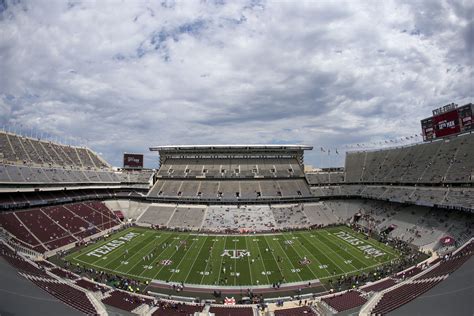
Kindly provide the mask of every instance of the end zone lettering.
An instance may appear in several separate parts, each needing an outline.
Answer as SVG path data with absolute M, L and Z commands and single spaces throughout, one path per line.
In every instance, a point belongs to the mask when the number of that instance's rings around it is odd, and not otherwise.
M 340 232 L 333 234 L 340 238 L 361 250 L 368 255 L 370 255 L 374 257 L 377 257 L 385 255 L 385 253 L 375 248 L 371 245 L 363 245 L 366 243 L 361 240 L 345 232 Z
M 99 258 L 120 246 L 129 241 L 140 234 L 132 232 L 131 232 L 123 236 L 104 245 L 88 253 L 87 256 L 94 256 L 99 257 Z

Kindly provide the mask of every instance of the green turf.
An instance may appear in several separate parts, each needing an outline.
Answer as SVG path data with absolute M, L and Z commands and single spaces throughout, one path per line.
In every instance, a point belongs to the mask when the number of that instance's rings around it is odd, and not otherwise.
M 342 275 L 349 275 L 373 269 L 400 256 L 394 249 L 356 232 L 345 226 L 329 228 L 300 232 L 293 232 L 263 235 L 230 236 L 167 232 L 135 227 L 127 229 L 111 236 L 104 241 L 91 245 L 67 256 L 67 260 L 74 264 L 112 273 L 143 281 L 152 279 L 190 284 L 235 285 L 261 285 L 279 282 L 285 283 L 307 281 L 318 279 L 322 281 Z M 376 256 L 364 253 L 359 247 L 367 247 L 369 252 L 374 249 L 384 254 Z M 250 255 L 239 256 L 235 258 L 229 257 L 237 250 L 247 251 Z M 355 238 L 356 246 L 341 238 L 337 234 Z M 305 265 L 300 262 L 305 257 L 311 262 Z M 143 260 L 143 257 L 154 253 L 152 258 Z M 110 248 L 100 253 L 96 250 L 103 250 L 106 244 Z M 116 247 L 110 247 L 110 242 L 116 243 Z M 223 256 L 226 249 L 229 255 Z

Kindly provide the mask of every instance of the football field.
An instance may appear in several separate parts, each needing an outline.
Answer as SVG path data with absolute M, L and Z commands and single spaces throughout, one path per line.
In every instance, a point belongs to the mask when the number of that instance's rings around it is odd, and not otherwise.
M 133 227 L 112 235 L 104 241 L 91 245 L 69 255 L 65 258 L 72 263 L 102 271 L 108 272 L 143 281 L 158 280 L 194 284 L 232 286 L 261 285 L 277 283 L 288 283 L 317 280 L 324 281 L 338 276 L 354 274 L 364 271 L 369 271 L 400 256 L 394 249 L 356 232 L 345 226 L 327 228 L 307 231 L 269 234 L 243 235 L 209 235 L 160 231 L 145 228 Z

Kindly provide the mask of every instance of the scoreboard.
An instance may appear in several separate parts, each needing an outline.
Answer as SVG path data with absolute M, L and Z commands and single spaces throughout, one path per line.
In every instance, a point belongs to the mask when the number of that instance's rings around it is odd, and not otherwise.
M 142 154 L 138 154 L 124 153 L 123 158 L 123 166 L 124 168 L 135 169 L 142 169 L 143 167 L 144 155 Z
M 474 126 L 473 117 L 474 107 L 472 103 L 467 104 L 460 107 L 453 103 L 432 111 L 434 116 L 421 120 L 421 124 L 423 139 L 425 141 L 429 141 L 438 138 L 440 138 L 455 134 L 474 130 Z

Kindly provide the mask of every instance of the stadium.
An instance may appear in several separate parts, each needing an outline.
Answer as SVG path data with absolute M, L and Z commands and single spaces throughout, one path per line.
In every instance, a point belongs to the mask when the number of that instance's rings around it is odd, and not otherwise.
M 164 0 L 116 1 L 0 0 L 0 316 L 86 315 L 117 316 L 345 316 L 360 315 L 421 316 L 474 316 L 474 57 L 473 0 L 372 1 Z
M 466 279 L 472 281 L 474 206 L 474 137 L 471 127 L 473 104 L 460 107 L 450 106 L 431 118 L 431 127 L 422 121 L 423 142 L 406 146 L 346 152 L 345 167 L 305 172 L 304 154 L 314 148 L 306 145 L 199 145 L 153 146 L 148 149 L 156 155 L 157 169 L 143 169 L 143 155 L 125 153 L 123 167 L 115 170 L 93 150 L 4 132 L 0 132 L 1 232 L 2 282 L 13 292 L 27 293 L 41 289 L 58 300 L 53 303 L 32 301 L 21 308 L 39 309 L 48 314 L 149 315 L 331 315 L 413 314 L 419 308 L 417 297 L 454 287 L 458 299 Z M 447 293 L 442 303 L 459 316 L 472 308 L 471 298 L 453 307 Z M 454 111 L 457 115 L 448 133 L 442 126 Z M 7 304 L 8 294 L 1 305 Z

